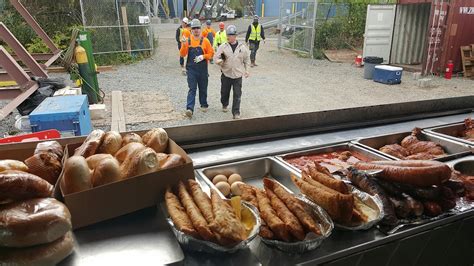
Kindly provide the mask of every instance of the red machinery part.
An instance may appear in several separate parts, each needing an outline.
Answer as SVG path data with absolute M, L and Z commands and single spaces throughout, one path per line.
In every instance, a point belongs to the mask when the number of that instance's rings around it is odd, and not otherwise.
M 452 77 L 452 76 L 454 65 L 452 60 L 449 60 L 446 67 L 445 78 L 446 79 L 451 79 Z

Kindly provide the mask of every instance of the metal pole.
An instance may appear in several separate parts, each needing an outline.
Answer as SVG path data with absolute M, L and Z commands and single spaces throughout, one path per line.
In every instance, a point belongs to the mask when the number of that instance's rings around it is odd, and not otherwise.
M 80 0 L 80 4 L 81 14 L 83 25 L 84 29 L 86 26 L 86 21 L 84 9 L 83 0 Z
M 122 32 L 121 34 L 122 29 L 120 21 L 120 15 L 118 7 L 118 0 L 115 0 L 116 10 L 117 18 L 119 29 L 119 35 L 120 39 L 121 51 L 123 52 L 124 48 L 123 50 L 123 43 Z
M 280 8 L 279 21 L 278 26 L 280 30 L 279 29 L 278 42 L 278 47 L 279 51 L 281 49 L 282 41 L 282 30 L 283 32 L 282 25 L 282 20 L 283 4 L 283 0 L 280 0 Z
M 314 62 L 314 51 L 316 28 L 316 19 L 317 13 L 318 1 L 316 0 L 314 2 L 313 20 L 313 24 L 311 46 L 311 51 L 310 49 L 311 57 L 311 64 L 315 63 Z

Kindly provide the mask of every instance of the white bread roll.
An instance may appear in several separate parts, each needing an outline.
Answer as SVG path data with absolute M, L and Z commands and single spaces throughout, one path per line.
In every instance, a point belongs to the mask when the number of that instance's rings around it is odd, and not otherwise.
M 74 242 L 72 232 L 69 231 L 62 237 L 51 243 L 34 246 L 26 248 L 3 248 L 0 254 L 0 259 L 1 265 L 27 265 L 44 266 L 56 265 L 67 257 L 73 252 L 74 246 Z
M 0 172 L 7 170 L 17 170 L 26 172 L 28 171 L 28 167 L 22 162 L 17 160 L 11 160 L 7 159 L 5 160 L 0 160 Z
M 0 173 L 0 203 L 4 203 L 19 200 L 34 198 L 51 197 L 53 192 L 53 186 L 45 180 L 33 174 L 15 170 L 7 170 Z
M 156 152 L 151 148 L 147 148 L 130 156 L 124 161 L 120 167 L 120 171 L 122 175 L 122 179 L 128 178 L 149 173 L 154 172 L 160 170 L 160 165 L 157 156 Z
M 95 169 L 99 163 L 103 160 L 107 159 L 114 158 L 112 155 L 108 154 L 103 154 L 104 153 L 100 154 L 96 154 L 91 156 L 86 159 L 88 166 L 91 170 Z
M 120 168 L 119 162 L 113 157 L 109 158 L 107 158 L 101 161 L 95 168 L 92 175 L 92 183 L 94 187 L 95 187 L 120 180 L 121 177 Z
M 92 131 L 85 140 L 81 146 L 76 149 L 74 155 L 77 156 L 82 156 L 86 158 L 96 153 L 98 148 L 101 144 L 106 133 L 102 130 L 98 129 Z
M 59 157 L 55 153 L 47 152 L 39 152 L 25 160 L 25 164 L 29 167 L 29 172 L 42 178 L 49 182 L 50 184 L 55 185 L 57 180 L 61 173 L 62 169 L 62 165 Z
M 55 141 L 46 141 L 44 142 L 38 143 L 34 152 L 34 154 L 37 154 L 42 152 L 46 152 L 53 153 L 58 156 L 59 159 L 61 160 L 63 156 L 63 148 L 59 142 Z
M 64 194 L 68 194 L 77 192 L 85 190 L 92 188 L 91 173 L 85 158 L 81 156 L 71 156 L 66 162 L 64 168 L 63 183 L 64 181 Z
M 71 216 L 69 211 L 65 205 L 53 198 L 41 198 L 39 199 L 33 199 L 15 202 L 8 204 L 0 205 L 0 246 L 11 247 L 25 247 L 53 242 L 61 237 L 71 230 Z
M 149 131 L 143 135 L 142 139 L 144 144 L 148 147 L 149 147 L 155 150 L 155 152 L 159 153 L 163 153 L 166 149 L 168 145 L 168 140 L 169 140 L 167 132 L 162 128 L 154 128 Z
M 137 152 L 140 151 L 144 150 L 146 147 L 141 143 L 136 142 L 132 142 L 122 147 L 115 155 L 116 159 L 121 163 L 125 161 L 127 157 L 128 157 Z
M 160 166 L 161 169 L 162 167 L 165 163 L 169 155 L 165 153 L 157 153 L 157 156 Z
M 137 134 L 135 133 L 127 133 L 122 139 L 122 147 L 128 144 L 133 142 L 137 142 L 143 144 L 142 138 Z
M 178 154 L 169 154 L 167 158 L 160 168 L 165 169 L 166 169 L 174 167 L 185 164 L 185 161 L 183 157 Z
M 120 134 L 118 132 L 114 131 L 110 131 L 106 133 L 105 134 L 103 140 L 101 144 L 98 149 L 97 153 L 105 153 L 113 155 L 122 147 L 122 138 Z

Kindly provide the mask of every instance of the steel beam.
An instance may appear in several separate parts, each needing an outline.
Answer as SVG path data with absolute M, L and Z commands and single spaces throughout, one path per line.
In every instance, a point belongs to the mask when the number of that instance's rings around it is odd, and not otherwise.
M 50 53 L 30 53 L 30 54 L 35 60 L 40 61 L 46 61 L 48 60 L 56 54 Z M 18 55 L 14 54 L 11 54 L 11 55 L 15 60 L 19 61 L 21 60 Z
M 33 82 L 30 77 L 6 50 L 3 46 L 0 46 L 0 64 L 6 71 L 11 78 L 17 82 L 21 88 L 25 88 L 25 86 L 27 86 L 29 82 Z
M 31 15 L 27 10 L 20 2 L 20 0 L 10 0 L 10 2 L 30 26 L 43 41 L 54 54 L 62 52 L 59 48 L 56 47 L 56 46 L 46 33 Z
M 9 47 L 13 49 L 15 53 L 28 68 L 29 68 L 33 75 L 41 77 L 46 77 L 48 76 L 46 72 L 36 61 L 21 44 L 9 30 L 4 23 L 0 22 L 0 38 L 7 43 Z
M 20 89 L 17 87 L 6 87 L 4 88 L 0 88 L 0 100 L 8 100 L 13 99 L 22 93 L 21 89 Z

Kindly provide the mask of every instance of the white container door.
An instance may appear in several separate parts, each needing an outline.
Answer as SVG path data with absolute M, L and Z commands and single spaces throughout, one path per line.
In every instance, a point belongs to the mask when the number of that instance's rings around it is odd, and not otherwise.
M 383 57 L 384 63 L 388 63 L 390 56 L 395 17 L 396 5 L 368 5 L 367 11 L 367 15 L 364 38 L 363 57 L 372 56 Z

